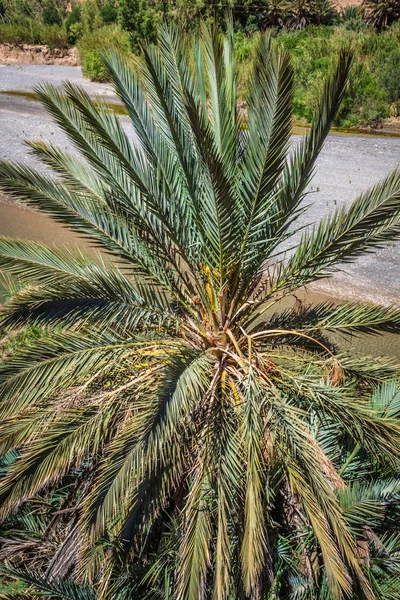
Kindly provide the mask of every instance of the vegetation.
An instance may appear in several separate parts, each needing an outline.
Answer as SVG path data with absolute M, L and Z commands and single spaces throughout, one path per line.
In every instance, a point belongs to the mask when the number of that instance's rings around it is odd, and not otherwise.
M 110 26 L 105 26 L 83 35 L 77 45 L 83 74 L 92 80 L 103 82 L 107 80 L 108 76 L 107 69 L 102 58 L 102 53 L 105 49 L 117 51 L 119 55 L 124 56 L 127 60 L 131 56 L 129 35 L 124 31 L 115 25 Z
M 33 20 L 23 23 L 0 23 L 0 43 L 17 44 L 47 45 L 51 48 L 67 48 L 69 44 L 67 32 L 64 28 L 57 25 L 46 25 Z
M 64 24 L 67 4 L 62 0 L 49 0 L 44 2 L 40 0 L 0 0 L 0 43 L 23 44 L 46 44 L 53 48 L 66 48 L 68 45 L 68 39 L 67 30 Z
M 398 69 L 398 61 L 400 42 L 400 27 L 396 25 L 380 35 L 371 30 L 352 31 L 343 27 L 333 28 L 310 27 L 305 30 L 292 33 L 281 33 L 277 38 L 277 43 L 285 48 L 290 53 L 294 66 L 297 85 L 294 110 L 296 116 L 310 122 L 321 92 L 323 78 L 329 70 L 330 57 L 338 53 L 343 45 L 351 44 L 355 53 L 355 61 L 349 77 L 349 90 L 336 119 L 335 125 L 346 127 L 356 126 L 361 124 L 379 122 L 383 117 L 399 115 L 400 103 Z
M 18 283 L 2 310 L 0 326 L 5 331 L 34 326 L 35 334 L 15 347 L 0 367 L 1 518 L 3 522 L 5 573 L 48 598 L 140 598 L 152 595 L 187 600 L 202 598 L 314 598 L 334 600 L 344 597 L 393 600 L 399 595 L 399 530 L 400 394 L 397 382 L 381 383 L 399 375 L 399 367 L 389 360 L 357 356 L 341 351 L 339 335 L 400 331 L 400 310 L 366 303 L 281 304 L 303 287 L 334 272 L 339 266 L 400 237 L 400 170 L 395 171 L 344 208 L 304 231 L 297 223 L 316 160 L 344 96 L 352 60 L 349 50 L 340 51 L 323 86 L 311 131 L 294 149 L 290 149 L 295 76 L 288 53 L 265 36 L 260 37 L 248 90 L 248 126 L 245 130 L 238 104 L 233 27 L 229 25 L 224 39 L 216 27 L 202 29 L 201 38 L 188 43 L 180 29 L 160 26 L 157 46 L 147 46 L 135 72 L 114 53 L 106 61 L 112 83 L 127 108 L 136 136 L 133 144 L 116 116 L 95 105 L 82 90 L 66 83 L 63 92 L 48 85 L 36 90 L 46 108 L 82 155 L 82 161 L 43 141 L 30 142 L 31 150 L 58 177 L 18 164 L 0 163 L 0 189 L 78 232 L 100 250 L 98 258 L 14 239 L 0 239 L 0 269 Z M 24 559 L 35 572 L 20 573 Z M 301 236 L 294 250 L 288 252 L 295 235 Z

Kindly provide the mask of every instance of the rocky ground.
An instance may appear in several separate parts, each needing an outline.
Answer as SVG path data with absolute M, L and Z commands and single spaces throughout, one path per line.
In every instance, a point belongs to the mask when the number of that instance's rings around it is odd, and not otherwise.
M 0 44 L 0 63 L 13 64 L 57 65 L 74 66 L 78 66 L 78 53 L 76 48 L 60 49 L 58 48 L 52 49 L 45 45 L 38 45 L 34 46 L 25 44 Z

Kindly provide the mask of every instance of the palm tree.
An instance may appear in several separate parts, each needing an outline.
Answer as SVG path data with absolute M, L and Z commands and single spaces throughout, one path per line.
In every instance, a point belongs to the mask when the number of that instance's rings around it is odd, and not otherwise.
M 134 72 L 114 54 L 105 60 L 116 91 L 126 107 L 133 132 L 128 134 L 115 114 L 90 100 L 83 90 L 66 83 L 63 92 L 50 86 L 36 90 L 42 101 L 84 160 L 44 142 L 30 142 L 30 149 L 54 174 L 11 163 L 0 164 L 0 186 L 4 191 L 71 228 L 100 250 L 98 256 L 68 249 L 58 251 L 23 240 L 0 239 L 0 268 L 18 280 L 19 289 L 2 309 L 1 326 L 5 330 L 33 325 L 42 327 L 42 336 L 7 359 L 0 369 L 0 454 L 17 448 L 19 455 L 2 479 L 0 516 L 3 520 L 25 502 L 84 469 L 76 497 L 74 530 L 57 553 L 59 562 L 75 551 L 75 573 L 83 580 L 96 582 L 99 597 L 109 597 L 125 563 L 142 568 L 170 534 L 171 519 L 178 522 L 172 578 L 176 599 L 264 597 L 273 588 L 277 522 L 292 530 L 303 524 L 313 534 L 313 566 L 323 572 L 331 598 L 340 599 L 356 591 L 359 597 L 376 597 L 360 561 L 356 537 L 336 494 L 346 483 L 314 431 L 332 421 L 373 460 L 398 469 L 400 457 L 400 425 L 391 413 L 371 409 L 370 396 L 378 382 L 398 374 L 399 368 L 389 360 L 360 357 L 340 352 L 330 334 L 399 332 L 400 310 L 364 303 L 281 304 L 298 289 L 333 273 L 338 266 L 400 237 L 400 173 L 398 169 L 357 199 L 348 210 L 340 209 L 304 232 L 295 247 L 288 251 L 317 158 L 345 92 L 352 55 L 342 50 L 327 81 L 310 133 L 291 151 L 293 72 L 288 56 L 261 37 L 250 86 L 246 124 L 238 109 L 232 26 L 224 38 L 216 28 L 206 29 L 189 45 L 177 29 L 161 26 L 156 47 L 146 46 Z
M 363 8 L 365 21 L 372 25 L 380 31 L 386 28 L 396 21 L 400 18 L 400 0 L 363 0 L 362 6 Z
M 286 7 L 285 3 L 281 0 L 270 0 L 266 7 L 265 13 L 262 17 L 260 21 L 260 26 L 263 30 L 268 27 L 282 28 L 284 26 L 286 19 Z
M 312 24 L 317 25 L 329 25 L 339 16 L 335 6 L 331 0 L 288 0 L 285 5 L 286 21 L 287 28 L 297 30 L 302 30 L 308 25 Z

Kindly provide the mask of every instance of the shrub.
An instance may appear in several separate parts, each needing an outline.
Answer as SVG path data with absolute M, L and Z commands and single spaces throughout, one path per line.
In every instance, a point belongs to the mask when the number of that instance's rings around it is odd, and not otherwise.
M 147 0 L 120 0 L 118 6 L 118 20 L 122 28 L 129 32 L 131 46 L 134 51 L 139 51 L 140 43 L 145 40 L 155 41 L 156 29 L 158 23 L 161 17 L 161 13 L 155 7 L 151 6 Z
M 365 61 L 359 61 L 353 68 L 350 74 L 348 92 L 343 102 L 337 118 L 335 124 L 344 127 L 350 127 L 358 125 L 378 122 L 383 118 L 389 115 L 389 107 L 385 91 L 380 85 L 376 77 L 371 71 Z
M 5 18 L 7 10 L 7 4 L 6 0 L 0 0 L 0 18 L 3 19 Z
M 64 48 L 68 47 L 68 38 L 66 30 L 64 26 L 54 25 L 45 25 L 32 19 L 28 19 L 20 23 L 0 23 L 0 43 L 21 44 L 29 44 L 36 45 L 40 44 L 47 45 L 51 48 Z
M 30 29 L 27 31 L 25 26 L 21 24 L 17 23 L 9 24 L 11 23 L 0 23 L 0 43 L 20 44 L 25 43 L 32 43 L 32 37 Z
M 400 111 L 400 49 L 398 45 L 387 53 L 379 50 L 374 58 L 373 63 L 373 68 L 376 78 L 386 94 L 388 102 L 392 103 L 391 112 L 397 115 Z
M 41 7 L 37 0 L 6 0 L 6 13 L 7 21 L 11 23 L 20 23 L 24 22 L 28 18 L 33 17 L 35 14 L 38 15 Z
M 101 28 L 103 24 L 100 13 L 100 8 L 99 3 L 95 0 L 85 0 L 81 6 L 81 15 L 83 31 L 85 33 L 93 32 L 97 29 Z
M 100 81 L 105 81 L 107 76 L 106 71 L 101 56 L 101 52 L 105 51 L 112 50 L 124 55 L 129 55 L 130 51 L 129 34 L 116 25 L 104 26 L 92 32 L 84 33 L 80 39 L 77 45 L 81 64 L 84 75 L 93 80 Z
M 90 51 L 86 53 L 86 54 L 84 59 L 82 63 L 82 70 L 83 74 L 91 80 L 96 81 L 103 82 L 107 80 L 107 71 L 104 65 L 104 63 L 98 51 Z
M 78 22 L 71 24 L 68 30 L 68 40 L 69 44 L 74 45 L 76 44 L 83 34 L 83 30 L 82 23 Z
M 251 59 L 254 54 L 256 46 L 259 40 L 259 35 L 255 34 L 251 36 L 247 36 L 242 32 L 237 32 L 235 35 L 235 43 L 236 57 L 239 63 Z
M 65 26 L 51 25 L 41 25 L 39 31 L 40 41 L 34 43 L 46 44 L 51 48 L 67 48 L 69 44 L 68 43 L 68 36 L 66 31 Z
M 103 7 L 100 10 L 100 15 L 103 22 L 105 24 L 116 23 L 118 16 L 118 12 L 116 4 L 111 0 L 107 0 Z
M 63 20 L 66 16 L 67 0 L 0 0 L 0 4 L 4 5 L 3 15 L 0 8 L 0 15 L 4 17 L 8 23 L 23 23 L 29 18 L 34 19 L 36 23 L 40 23 L 46 25 L 62 25 Z
M 305 30 L 293 32 L 279 32 L 276 43 L 283 45 L 291 55 L 295 69 L 297 84 L 294 106 L 295 116 L 311 121 L 316 100 L 320 95 L 321 78 L 327 73 L 331 57 L 336 56 L 342 46 L 350 44 L 354 47 L 357 59 L 349 77 L 349 88 L 335 122 L 336 126 L 349 127 L 379 121 L 390 114 L 399 97 L 399 47 L 400 29 L 393 27 L 386 32 L 379 34 L 365 25 L 362 32 L 347 29 L 346 25 L 354 19 L 354 14 L 349 13 L 349 19 L 339 26 L 333 27 L 321 27 L 309 26 Z
M 65 15 L 65 10 L 64 6 L 57 6 L 56 2 L 49 2 L 46 6 L 42 13 L 42 20 L 44 24 L 49 25 L 62 25 L 63 19 Z
M 83 32 L 83 28 L 81 20 L 81 4 L 73 4 L 70 12 L 65 20 L 65 25 L 67 32 L 69 44 L 76 44 L 77 41 L 81 36 Z

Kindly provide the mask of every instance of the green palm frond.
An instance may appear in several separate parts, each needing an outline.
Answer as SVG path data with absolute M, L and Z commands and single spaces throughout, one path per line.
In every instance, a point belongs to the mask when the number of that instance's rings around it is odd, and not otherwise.
M 89 586 L 80 585 L 72 581 L 60 581 L 52 582 L 47 579 L 42 578 L 26 571 L 14 569 L 4 565 L 0 565 L 0 572 L 10 577 L 14 578 L 28 586 L 29 592 L 19 592 L 4 596 L 6 598 L 14 598 L 20 600 L 28 600 L 33 597 L 39 597 L 51 598 L 54 600 L 95 600 L 95 590 Z
M 97 330 L 91 335 L 74 332 L 54 332 L 46 338 L 45 337 L 21 350 L 4 362 L 0 369 L 1 408 L 2 417 L 14 414 L 21 409 L 32 403 L 37 403 L 56 394 L 62 390 L 87 381 L 88 374 L 92 374 L 102 368 L 109 368 L 119 364 L 133 355 L 133 364 L 136 349 L 140 361 L 140 348 L 152 347 L 152 340 L 139 341 L 125 337 L 121 337 L 108 333 L 102 333 Z
M 372 408 L 378 412 L 382 416 L 389 416 L 393 418 L 398 418 L 400 415 L 400 391 L 398 382 L 395 380 L 388 380 L 375 390 L 371 400 Z
M 107 522 L 111 524 L 121 511 L 121 507 L 128 504 L 125 511 L 133 529 L 133 513 L 135 513 L 139 528 L 144 517 L 143 508 L 137 498 L 132 477 L 144 482 L 149 475 L 149 470 L 158 471 L 170 464 L 174 449 L 176 453 L 174 459 L 178 462 L 179 453 L 183 453 L 183 445 L 185 437 L 198 408 L 197 404 L 209 386 L 208 371 L 212 365 L 206 355 L 197 355 L 187 351 L 172 358 L 172 362 L 161 373 L 158 382 L 158 393 L 153 400 L 152 405 L 143 405 L 141 411 L 130 421 L 110 445 L 101 470 L 98 484 L 87 500 L 86 515 L 92 524 L 95 538 L 104 533 Z M 148 469 L 142 469 L 141 464 L 147 458 L 149 465 Z M 153 386 L 155 385 L 154 374 L 149 372 Z
M 266 508 L 262 493 L 263 485 L 262 475 L 267 470 L 265 462 L 263 438 L 265 424 L 262 418 L 263 391 L 258 382 L 252 370 L 250 370 L 247 379 L 244 383 L 243 402 L 243 441 L 247 463 L 244 515 L 245 521 L 241 551 L 244 585 L 246 593 L 250 595 L 251 591 L 256 585 L 263 569 L 269 568 L 265 556 L 269 553 L 266 525 Z
M 357 483 L 350 485 L 345 489 L 340 491 L 339 496 L 339 501 L 348 522 L 354 527 L 375 527 L 383 521 L 386 510 L 389 510 L 390 504 L 396 505 L 398 503 L 400 494 L 400 479 L 392 479 L 390 480 L 383 480 L 364 483 Z
M 337 62 L 326 81 L 320 101 L 312 120 L 311 131 L 289 156 L 283 176 L 283 180 L 279 188 L 279 195 L 277 200 L 275 213 L 276 217 L 275 233 L 273 247 L 277 246 L 281 237 L 295 220 L 298 214 L 300 203 L 305 195 L 307 186 L 311 180 L 315 163 L 332 125 L 347 88 L 347 80 L 352 61 L 352 53 L 347 49 L 343 49 L 339 54 Z
M 339 261 L 350 262 L 358 256 L 375 248 L 382 247 L 389 239 L 394 240 L 400 234 L 399 217 L 400 171 L 396 170 L 357 199 L 349 210 L 339 209 L 332 215 L 323 219 L 319 225 L 303 235 L 301 240 L 294 254 L 282 268 L 277 277 L 277 281 L 272 283 L 272 290 L 277 291 L 288 286 L 292 288 L 312 281 L 321 277 L 327 276 L 327 272 L 336 266 Z
M 376 304 L 360 302 L 356 303 L 349 302 L 336 304 L 329 302 L 304 307 L 300 310 L 294 309 L 278 313 L 271 317 L 271 325 L 299 331 L 305 331 L 315 335 L 320 330 L 325 331 L 352 334 L 362 333 L 371 334 L 387 332 L 397 334 L 400 323 L 400 310 L 395 307 L 380 306 Z

